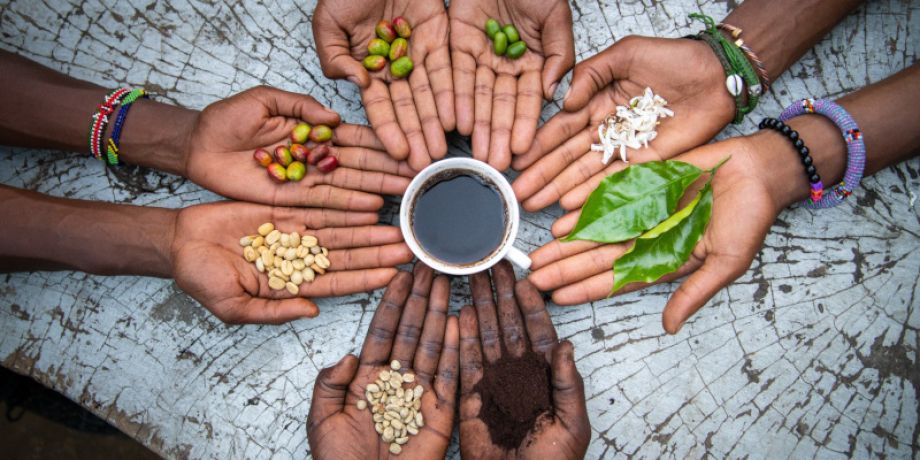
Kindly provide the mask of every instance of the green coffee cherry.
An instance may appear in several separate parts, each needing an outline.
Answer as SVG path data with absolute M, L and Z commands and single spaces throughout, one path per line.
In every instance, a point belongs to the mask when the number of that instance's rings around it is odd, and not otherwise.
M 487 20 L 485 26 L 485 30 L 490 39 L 494 39 L 495 34 L 501 31 L 501 27 L 498 21 L 491 18 Z
M 503 27 L 502 31 L 506 35 L 509 45 L 520 41 L 520 36 L 518 31 L 513 24 L 508 24 Z
M 375 28 L 375 32 L 378 37 L 384 40 L 388 43 L 392 42 L 397 36 L 396 30 L 395 30 L 390 22 L 385 20 L 380 20 L 377 24 Z
M 313 129 L 310 134 L 310 140 L 317 144 L 325 142 L 331 140 L 333 136 L 333 133 L 331 128 L 325 125 L 315 125 Z
M 408 47 L 408 41 L 404 38 L 397 38 L 391 43 L 389 51 L 389 57 L 390 61 L 395 61 L 400 58 L 407 55 Z
M 305 164 L 299 161 L 295 161 L 286 167 L 286 179 L 293 181 L 298 181 L 302 180 L 306 173 L 306 168 Z
M 363 65 L 367 70 L 374 71 L 378 71 L 382 69 L 386 66 L 387 60 L 386 56 L 370 55 L 362 60 Z
M 390 64 L 390 70 L 392 75 L 396 78 L 401 78 L 405 77 L 411 73 L 414 67 L 414 64 L 411 58 L 407 56 L 403 56 L 398 59 Z
M 502 32 L 497 32 L 493 38 L 493 49 L 495 53 L 500 56 L 505 55 L 507 48 L 508 44 L 508 40 L 506 34 Z
M 387 56 L 390 51 L 390 44 L 384 40 L 379 38 L 376 38 L 369 41 L 367 49 L 370 55 Z
M 509 46 L 507 49 L 507 57 L 513 59 L 517 59 L 521 57 L 527 50 L 527 46 L 525 42 L 521 41 L 517 41 Z

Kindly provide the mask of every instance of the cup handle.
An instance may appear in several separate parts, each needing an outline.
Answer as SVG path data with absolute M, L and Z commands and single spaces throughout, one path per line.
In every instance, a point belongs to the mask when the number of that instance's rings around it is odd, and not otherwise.
M 512 245 L 505 256 L 505 259 L 525 270 L 528 270 L 530 267 L 532 262 L 528 255 Z

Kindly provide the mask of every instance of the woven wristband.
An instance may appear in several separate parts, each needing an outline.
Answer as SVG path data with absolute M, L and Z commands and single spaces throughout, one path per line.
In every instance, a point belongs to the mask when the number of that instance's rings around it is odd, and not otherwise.
M 743 31 L 741 28 L 725 23 L 719 23 L 717 27 L 722 30 L 726 31 L 731 34 L 734 39 L 736 39 L 735 44 L 740 48 L 747 58 L 749 62 L 753 65 L 763 87 L 763 93 L 769 92 L 771 85 L 771 81 L 765 64 L 753 50 L 740 38 Z
M 848 152 L 847 167 L 843 180 L 832 188 L 830 193 L 825 193 L 821 199 L 815 202 L 809 199 L 804 202 L 805 207 L 816 209 L 829 208 L 841 204 L 858 186 L 863 176 L 866 158 L 866 148 L 859 128 L 852 116 L 844 109 L 832 101 L 821 99 L 803 99 L 787 107 L 780 116 L 780 120 L 786 121 L 797 116 L 809 114 L 819 114 L 828 118 L 839 128 L 846 143 Z
M 114 110 L 115 105 L 119 104 L 126 95 L 131 91 L 126 88 L 121 88 L 113 91 L 104 98 L 102 103 L 97 108 L 98 110 L 92 117 L 89 135 L 89 142 L 90 152 L 96 159 L 102 159 L 102 152 L 101 145 L 103 136 L 109 121 L 109 116 Z
M 109 165 L 119 165 L 119 147 L 121 132 L 129 110 L 133 103 L 140 98 L 148 98 L 147 93 L 143 88 L 131 91 L 121 102 L 121 107 L 114 123 L 112 133 L 107 143 L 107 153 L 106 158 Z

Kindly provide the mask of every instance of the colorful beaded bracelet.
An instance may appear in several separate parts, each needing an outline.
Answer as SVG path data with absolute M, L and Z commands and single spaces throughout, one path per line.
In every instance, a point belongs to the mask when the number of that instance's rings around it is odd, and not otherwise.
M 130 108 L 137 99 L 142 98 L 147 98 L 147 93 L 143 88 L 131 91 L 121 102 L 121 107 L 115 121 L 112 132 L 107 144 L 107 159 L 109 164 L 113 166 L 119 164 L 119 145 L 122 128 L 128 112 Z
M 826 193 L 817 203 L 807 199 L 804 203 L 806 207 L 818 209 L 832 207 L 840 204 L 852 193 L 859 184 L 863 175 L 866 159 L 866 148 L 858 125 L 849 113 L 839 105 L 831 101 L 822 99 L 804 99 L 787 107 L 780 116 L 780 120 L 785 121 L 800 115 L 813 114 L 819 114 L 825 116 L 835 123 L 840 130 L 846 143 L 848 152 L 847 167 L 843 180 L 832 188 L 833 193 Z
M 103 103 L 97 107 L 98 111 L 93 115 L 89 135 L 89 142 L 90 152 L 96 159 L 101 159 L 101 148 L 102 138 L 109 121 L 108 117 L 114 110 L 115 105 L 119 104 L 124 97 L 131 91 L 126 88 L 122 88 L 113 91 L 103 98 Z
M 720 23 L 716 26 L 720 29 L 730 33 L 735 40 L 735 44 L 739 47 L 748 59 L 753 65 L 763 86 L 763 93 L 769 92 L 771 84 L 769 74 L 764 63 L 754 51 L 745 43 L 741 37 L 743 30 L 733 25 L 725 23 Z
M 764 118 L 759 125 L 760 129 L 770 128 L 778 132 L 787 137 L 796 149 L 799 154 L 802 163 L 805 168 L 806 175 L 809 181 L 811 190 L 811 202 L 817 202 L 822 198 L 824 193 L 824 186 L 810 156 L 810 151 L 797 131 L 793 130 L 782 121 L 775 118 Z

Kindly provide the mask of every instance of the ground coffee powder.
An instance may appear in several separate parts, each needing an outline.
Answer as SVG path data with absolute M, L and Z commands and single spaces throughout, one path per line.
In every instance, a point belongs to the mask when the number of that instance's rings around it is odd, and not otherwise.
M 508 450 L 512 450 L 518 448 L 529 432 L 538 428 L 537 423 L 543 414 L 552 414 L 552 392 L 550 367 L 542 356 L 528 350 L 521 358 L 515 358 L 505 355 L 492 364 L 484 363 L 482 380 L 473 389 L 480 394 L 482 402 L 479 417 L 487 426 L 493 444 Z

